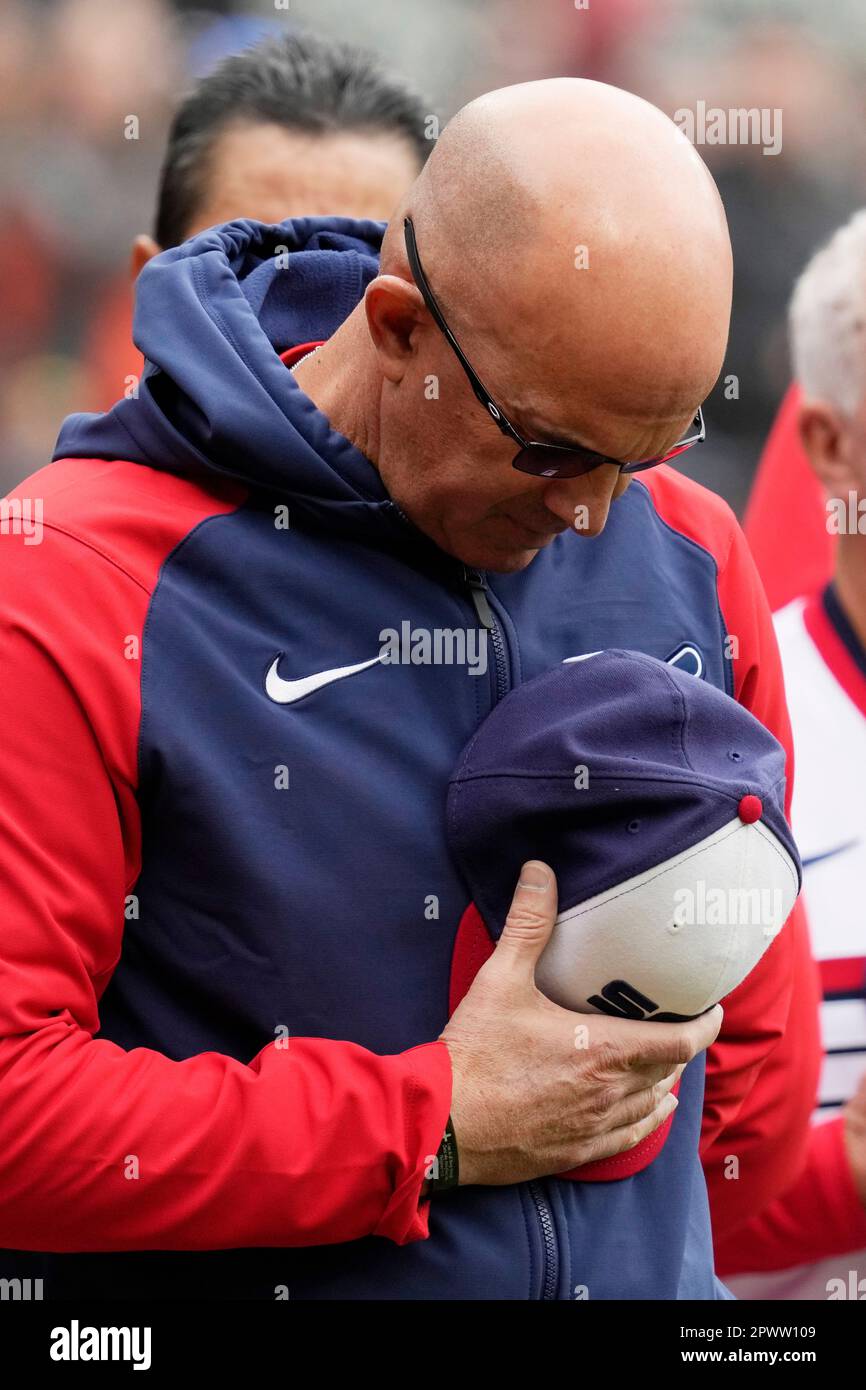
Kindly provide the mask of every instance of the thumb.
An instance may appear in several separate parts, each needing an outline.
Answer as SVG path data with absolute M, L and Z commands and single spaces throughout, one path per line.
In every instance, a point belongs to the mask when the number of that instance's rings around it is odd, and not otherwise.
M 550 867 L 540 861 L 532 860 L 523 865 L 505 924 L 493 957 L 497 968 L 506 967 L 510 973 L 516 973 L 532 984 L 536 963 L 550 937 L 557 913 L 557 889 L 555 877 Z

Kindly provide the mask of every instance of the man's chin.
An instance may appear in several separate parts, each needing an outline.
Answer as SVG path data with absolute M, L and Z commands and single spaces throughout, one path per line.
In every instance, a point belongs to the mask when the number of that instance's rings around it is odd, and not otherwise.
M 506 553 L 499 552 L 496 556 L 491 558 L 484 568 L 494 573 L 506 574 L 519 572 L 527 567 L 535 558 L 541 549 L 545 548 L 548 541 L 536 548 Z
M 512 548 L 485 546 L 477 547 L 467 547 L 458 557 L 466 567 L 479 570 L 505 574 L 518 572 L 526 568 L 535 558 L 548 541 L 535 548 Z
M 485 535 L 480 532 L 455 535 L 449 544 L 444 547 L 467 567 L 497 573 L 514 573 L 523 570 L 533 561 L 540 551 L 548 546 L 560 533 L 539 534 L 534 544 L 526 528 L 510 523 L 506 526 L 489 527 Z M 522 535 L 514 534 L 522 530 Z

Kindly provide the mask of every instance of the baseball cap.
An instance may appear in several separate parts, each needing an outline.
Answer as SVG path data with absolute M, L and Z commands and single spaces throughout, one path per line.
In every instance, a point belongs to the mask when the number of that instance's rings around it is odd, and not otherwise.
M 537 986 L 554 1000 L 577 1011 L 672 1019 L 693 1017 L 720 1000 L 745 978 L 786 921 L 800 888 L 802 868 L 784 812 L 785 756 L 781 745 L 742 705 L 694 675 L 639 653 L 613 649 L 570 660 L 519 687 L 494 708 L 467 747 L 450 782 L 447 811 L 450 846 L 493 941 L 501 933 L 522 862 L 537 857 L 552 865 L 560 891 L 557 924 L 536 972 Z
M 777 740 L 743 706 L 699 677 L 640 653 L 612 649 L 572 659 L 519 687 L 494 708 L 465 749 L 448 786 L 447 816 L 449 842 L 472 899 L 458 930 L 452 964 L 451 1005 L 454 1009 L 501 934 L 522 863 L 533 857 L 546 861 L 556 873 L 559 896 L 557 924 L 536 968 L 536 984 L 549 998 L 579 1013 L 604 1013 L 633 1019 L 676 1020 L 694 1017 L 721 1000 L 747 976 L 783 927 L 801 887 L 801 865 L 785 814 L 785 752 Z M 660 1152 L 673 1121 L 673 1116 L 628 1153 L 584 1165 L 560 1176 L 587 1181 L 618 1179 L 640 1171 Z

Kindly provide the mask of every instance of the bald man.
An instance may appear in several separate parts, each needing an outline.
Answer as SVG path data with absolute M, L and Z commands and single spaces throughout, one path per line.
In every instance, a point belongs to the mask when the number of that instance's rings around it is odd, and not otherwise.
M 715 1044 L 721 1010 L 681 1023 L 571 1014 L 538 994 L 533 970 L 556 919 L 556 886 L 543 858 L 524 865 L 498 945 L 449 1019 L 452 970 L 486 954 L 462 929 L 467 892 L 447 847 L 444 794 L 457 754 L 512 686 L 574 655 L 611 645 L 643 649 L 728 689 L 784 738 L 785 714 L 773 637 L 739 532 L 724 504 L 658 463 L 703 434 L 699 407 L 721 367 L 730 305 L 731 259 L 723 211 L 706 169 L 672 124 L 642 100 L 600 84 L 563 79 L 510 88 L 473 102 L 448 127 L 391 225 L 329 217 L 217 227 L 152 260 L 138 279 L 137 329 L 148 364 L 138 397 L 64 423 L 54 461 L 14 498 L 29 526 L 2 538 L 3 726 L 18 731 L 0 766 L 2 1069 L 0 1073 L 0 1243 L 40 1253 L 44 1296 L 415 1299 L 719 1298 L 699 1144 L 708 1158 L 787 1023 L 795 926 L 788 925 L 728 1005 L 732 1042 Z M 581 1183 L 554 1175 L 592 1163 Z

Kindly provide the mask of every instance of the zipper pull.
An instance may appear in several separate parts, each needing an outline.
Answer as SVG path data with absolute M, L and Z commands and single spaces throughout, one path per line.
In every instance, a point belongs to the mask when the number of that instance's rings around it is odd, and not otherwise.
M 464 567 L 464 575 L 471 592 L 474 606 L 481 626 L 490 631 L 495 630 L 496 621 L 487 596 L 487 589 L 485 577 L 480 571 Z

